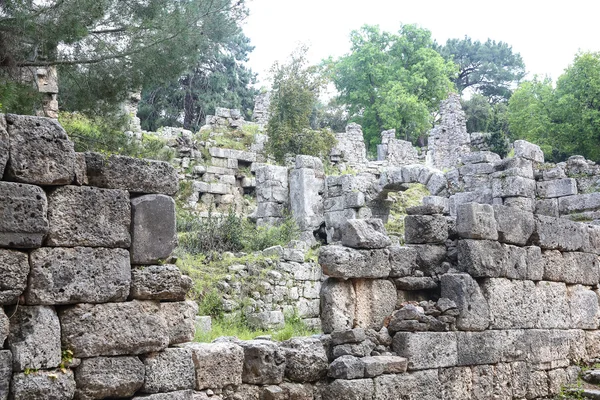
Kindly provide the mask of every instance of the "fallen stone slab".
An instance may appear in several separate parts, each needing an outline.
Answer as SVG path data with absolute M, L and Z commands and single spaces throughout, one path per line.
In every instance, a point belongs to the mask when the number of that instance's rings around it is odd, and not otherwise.
M 0 304 L 15 304 L 27 286 L 27 279 L 30 269 L 28 257 L 27 253 L 13 250 L 4 249 L 0 249 L 0 275 L 2 278 L 0 281 Z
M 213 389 L 221 389 L 229 385 L 241 385 L 244 360 L 244 351 L 242 347 L 235 343 L 231 342 L 218 342 L 214 343 L 187 343 L 181 346 L 192 351 L 192 357 L 196 372 L 196 390 Z
M 169 331 L 159 303 L 151 301 L 139 301 L 135 300 L 130 302 L 98 304 L 79 304 L 61 309 L 59 314 L 62 342 L 63 346 L 72 350 L 75 357 L 115 356 L 120 355 L 134 355 L 163 350 L 169 345 Z
M 48 207 L 46 194 L 40 187 L 18 183 L 8 182 L 0 182 L 0 247 L 25 248 L 33 248 L 40 247 L 44 238 L 48 231 L 48 222 L 47 215 Z
M 175 201 L 171 197 L 164 195 L 151 194 L 138 197 L 131 200 L 131 259 L 133 264 L 153 264 L 168 258 L 177 245 L 176 217 L 175 216 Z
M 128 193 L 122 190 L 108 189 L 101 189 L 93 187 L 75 186 L 64 186 L 56 189 L 48 195 L 48 210 L 49 230 L 46 244 L 50 246 L 71 247 L 77 246 L 94 247 L 117 247 L 128 248 L 131 244 L 131 239 L 129 231 L 131 220 L 131 210 Z
M 177 266 L 170 264 L 160 265 L 137 266 L 132 269 L 131 280 L 131 297 L 135 299 L 142 300 L 184 301 L 186 295 L 193 283 L 191 278 L 181 273 Z
M 42 248 L 34 250 L 30 254 L 31 271 L 29 281 L 30 283 L 25 294 L 26 303 L 32 305 L 43 304 L 50 305 L 84 303 L 99 303 L 125 301 L 129 293 L 131 281 L 131 269 L 129 261 L 129 252 L 124 249 L 94 248 L 85 247 L 65 248 Z
M 159 352 L 147 354 L 141 357 L 145 367 L 145 380 L 140 392 L 147 393 L 151 393 L 172 392 L 182 390 L 189 390 L 195 388 L 195 370 L 191 350 L 187 348 L 168 348 L 163 351 Z
M 63 370 L 42 370 L 29 373 L 15 373 L 12 379 L 11 386 L 12 400 L 72 400 L 75 394 L 76 386 L 72 370 L 67 369 Z
M 108 189 L 121 189 L 133 193 L 174 195 L 178 189 L 178 179 L 176 169 L 167 162 L 141 159 L 126 156 L 116 155 L 107 156 L 97 153 L 85 153 L 88 180 L 90 185 Z
M 390 263 L 390 253 L 388 249 L 379 249 L 361 250 L 335 245 L 329 245 L 320 248 L 318 261 L 322 268 L 324 274 L 331 277 L 344 278 L 382 278 L 388 276 L 391 268 Z
M 9 141 L 9 159 L 6 170 L 7 175 L 13 180 L 20 182 L 38 185 L 67 185 L 73 182 L 75 166 L 75 153 L 73 143 L 69 140 L 65 131 L 56 120 L 48 118 L 11 114 L 7 114 L 6 118 Z
M 96 357 L 83 359 L 80 364 L 75 370 L 76 394 L 78 399 L 85 400 L 89 400 L 109 398 L 121 398 L 133 396 L 138 389 L 144 384 L 145 368 L 143 363 L 136 357 L 124 356 L 126 357 Z

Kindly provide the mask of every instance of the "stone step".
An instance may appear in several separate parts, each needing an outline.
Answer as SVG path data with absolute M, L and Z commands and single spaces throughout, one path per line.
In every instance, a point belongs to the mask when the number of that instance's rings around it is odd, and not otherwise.
M 582 378 L 585 381 L 589 383 L 598 384 L 600 383 L 600 369 L 591 369 L 584 372 Z

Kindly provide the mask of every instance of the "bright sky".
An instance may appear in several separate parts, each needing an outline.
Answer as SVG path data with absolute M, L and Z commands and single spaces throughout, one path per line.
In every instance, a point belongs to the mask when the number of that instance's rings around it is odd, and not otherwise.
M 600 0 L 545 1 L 533 0 L 504 0 L 500 1 L 466 0 L 459 1 L 435 0 L 249 0 L 250 14 L 243 28 L 255 49 L 250 55 L 250 68 L 259 74 L 259 82 L 266 84 L 268 70 L 276 59 L 282 61 L 302 42 L 310 47 L 309 58 L 313 64 L 329 56 L 337 57 L 349 52 L 349 33 L 365 24 L 378 25 L 385 31 L 397 32 L 400 23 L 415 23 L 431 31 L 434 39 L 443 44 L 449 38 L 463 38 L 466 34 L 475 40 L 484 41 L 488 38 L 505 42 L 512 46 L 514 52 L 520 53 L 530 74 L 547 75 L 555 80 L 572 61 L 578 50 L 589 51 L 600 51 L 600 34 L 598 20 L 600 13 Z

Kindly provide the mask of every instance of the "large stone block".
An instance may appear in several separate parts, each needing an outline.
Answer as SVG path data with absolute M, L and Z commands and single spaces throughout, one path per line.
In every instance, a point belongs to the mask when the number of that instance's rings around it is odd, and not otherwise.
M 183 390 L 179 391 L 165 393 L 161 393 L 146 395 L 136 396 L 131 399 L 133 400 L 189 400 L 220 399 L 220 397 L 213 396 L 209 397 L 203 392 L 195 392 L 191 390 Z
M 12 353 L 8 350 L 0 350 L 0 400 L 6 400 L 9 394 L 12 375 Z
M 106 156 L 98 153 L 85 153 L 89 185 L 110 189 L 120 189 L 135 193 L 151 194 L 156 193 L 172 195 L 178 191 L 178 179 L 176 170 L 168 162 L 147 160 L 117 155 Z
M 546 199 L 553 198 L 568 196 L 577 194 L 577 183 L 575 179 L 571 178 L 566 178 L 562 179 L 553 180 L 545 181 L 541 181 L 537 182 L 537 195 L 542 198 Z
M 231 342 L 218 342 L 216 343 L 188 343 L 182 346 L 191 350 L 196 373 L 196 390 L 213 389 L 221 389 L 229 385 L 240 385 L 242 382 L 242 377 L 244 361 L 244 351 L 242 347 L 235 343 Z
M 544 161 L 544 154 L 539 146 L 531 143 L 524 140 L 516 140 L 514 143 L 515 157 L 522 157 L 529 160 L 541 163 L 545 162 Z
M 472 374 L 471 368 L 467 367 L 458 367 L 454 368 L 448 368 L 439 370 L 439 379 L 442 387 L 441 394 L 441 399 L 452 399 L 471 400 Z
M 47 214 L 48 208 L 46 194 L 40 187 L 18 183 L 6 182 L 0 182 L 0 247 L 27 248 L 31 248 L 40 247 L 45 236 L 48 231 L 48 223 Z
M 12 304 L 16 303 L 19 297 L 25 289 L 27 284 L 27 279 L 30 268 L 27 253 L 12 250 L 0 249 L 0 275 L 2 278 L 0 281 L 0 304 Z
M 578 252 L 566 252 L 562 253 L 557 250 L 547 250 L 542 252 L 542 257 L 544 268 L 544 272 L 543 276 L 545 280 L 564 282 L 571 284 L 597 285 L 600 279 L 600 264 L 596 255 L 594 254 Z
M 355 379 L 351 380 L 337 379 L 326 385 L 322 390 L 322 400 L 337 400 L 341 399 L 350 400 L 373 400 L 374 387 L 372 379 Z
M 91 304 L 80 304 L 62 309 L 59 313 L 62 341 L 63 346 L 72 350 L 75 357 L 84 357 L 130 355 L 141 354 L 161 350 L 167 347 L 169 343 L 168 329 L 159 303 L 150 301 L 133 301 L 121 303 Z
M 417 267 L 417 252 L 415 248 L 399 246 L 400 245 L 394 245 L 389 248 L 390 254 L 390 264 L 391 270 L 389 276 L 392 277 L 400 277 L 411 276 Z
M 145 380 L 140 392 L 149 393 L 172 392 L 180 390 L 193 389 L 195 386 L 195 370 L 191 350 L 186 348 L 168 348 L 161 352 L 146 354 L 142 358 L 145 368 Z
M 145 374 L 145 367 L 138 357 L 97 357 L 83 359 L 80 365 L 75 369 L 76 395 L 79 400 L 91 400 L 109 398 L 121 398 L 133 396 L 136 391 L 143 385 Z
M 580 285 L 574 285 L 567 288 L 568 301 L 570 312 L 570 327 L 577 329 L 598 329 L 599 319 L 599 307 L 597 294 L 588 287 Z
M 179 302 L 165 302 L 161 303 L 161 315 L 166 322 L 167 330 L 167 334 L 169 338 L 169 344 L 172 345 L 192 341 L 195 335 L 195 320 L 198 310 L 198 304 L 194 301 L 183 301 Z
M 538 369 L 545 370 L 567 365 L 569 357 L 572 352 L 573 336 L 574 331 L 564 330 L 546 330 L 535 329 L 525 331 L 524 337 L 527 347 L 528 356 L 527 361 L 532 364 L 534 369 Z
M 442 400 L 442 388 L 437 369 L 427 369 L 429 370 L 417 371 L 406 374 L 398 374 L 382 375 L 373 379 L 374 385 L 374 395 L 373 400 Z
M 533 327 L 545 329 L 567 329 L 571 327 L 570 310 L 567 295 L 567 289 L 565 284 L 560 282 L 551 282 L 541 281 L 536 283 L 535 290 L 531 293 L 525 292 L 523 297 L 531 303 L 535 304 L 529 312 L 533 315 L 536 308 L 538 313 L 536 320 Z
M 249 341 L 240 341 L 239 343 L 244 351 L 244 362 L 242 376 L 242 382 L 255 385 L 278 384 L 283 381 L 284 373 L 286 366 L 286 358 L 283 351 L 279 347 L 277 343 L 266 340 L 251 340 Z
M 59 320 L 53 307 L 45 306 L 18 306 L 11 316 L 8 340 L 8 347 L 13 355 L 13 369 L 18 372 L 27 369 L 47 369 L 57 367 L 61 361 L 60 327 Z
M 406 243 L 413 244 L 440 243 L 444 243 L 448 237 L 448 228 L 446 218 L 442 215 L 407 215 L 404 220 L 405 224 L 405 237 Z
M 496 221 L 494 217 L 494 210 L 491 205 L 474 203 L 465 203 L 457 206 L 456 229 L 459 236 L 463 238 L 497 240 L 498 238 L 498 231 Z
M 508 277 L 518 279 L 525 279 L 527 272 L 527 250 L 519 247 L 501 244 L 495 241 L 463 239 L 458 241 L 458 265 L 460 270 L 468 273 L 475 277 Z
M 391 241 L 386 232 L 382 220 L 373 218 L 374 219 L 352 219 L 347 221 L 341 228 L 341 237 L 342 245 L 349 247 L 361 249 L 380 249 L 391 245 Z
M 504 332 L 499 330 L 490 330 L 482 332 L 457 332 L 458 365 L 463 366 L 489 364 L 495 364 L 503 360 L 504 347 L 507 345 L 502 340 L 506 338 Z
M 282 311 L 276 310 L 274 311 L 264 311 L 256 313 L 247 314 L 246 316 L 248 325 L 253 328 L 259 330 L 273 330 L 282 329 L 285 325 L 285 317 Z
M 539 305 L 534 298 L 535 286 L 533 282 L 529 281 L 510 280 L 501 278 L 496 279 L 485 279 L 481 289 L 484 297 L 488 304 L 490 315 L 490 328 L 499 329 L 533 328 L 539 313 Z
M 499 155 L 490 151 L 481 151 L 479 152 L 474 152 L 462 155 L 461 158 L 461 163 L 465 164 L 492 163 L 500 161 L 501 159 Z
M 68 369 L 64 370 L 43 370 L 30 373 L 15 373 L 12 378 L 11 387 L 11 400 L 72 400 L 75 394 L 76 386 L 72 371 Z
M 333 278 L 327 278 L 322 285 L 320 297 L 321 303 L 321 319 L 322 329 L 324 333 L 329 333 L 335 330 L 339 330 L 352 329 L 355 317 L 356 295 L 354 287 L 351 281 L 347 280 L 346 281 Z
M 578 213 L 588 211 L 597 211 L 600 207 L 600 193 L 596 192 L 594 193 L 582 194 L 570 196 L 563 197 L 558 199 L 558 208 L 561 215 L 567 214 Z
M 486 330 L 489 325 L 489 308 L 477 282 L 468 274 L 460 273 L 462 274 L 446 274 L 441 276 L 441 297 L 450 299 L 455 302 L 459 311 L 456 321 L 456 326 L 459 330 L 476 331 Z
M 131 259 L 133 264 L 151 264 L 156 263 L 169 257 L 177 244 L 177 235 L 175 218 L 175 203 L 172 197 L 164 195 L 158 195 L 152 194 L 138 197 L 131 200 Z
M 74 177 L 75 153 L 73 144 L 68 138 L 66 133 L 57 120 L 40 117 L 6 114 L 7 129 L 9 138 L 10 154 L 6 172 L 9 177 L 17 181 L 39 185 L 63 185 L 70 184 Z
M 386 280 L 370 279 L 357 279 L 353 281 L 356 297 L 356 305 L 354 321 L 354 326 L 378 330 L 383 326 L 385 319 L 391 315 L 394 310 L 397 299 L 397 293 L 395 285 L 390 281 Z
M 398 332 L 394 335 L 393 342 L 393 350 L 400 356 L 408 359 L 408 370 L 418 370 L 434 368 L 452 367 L 458 365 L 458 358 L 456 333 L 452 332 Z
M 532 236 L 533 243 L 544 249 L 567 251 L 577 251 L 585 247 L 590 239 L 586 225 L 561 218 L 557 218 L 540 215 L 535 215 L 536 224 L 536 228 Z
M 536 182 L 532 179 L 524 178 L 520 176 L 505 176 L 507 177 L 492 178 L 492 196 L 496 198 L 499 197 L 527 197 L 532 198 L 535 194 Z
M 119 247 L 128 248 L 131 244 L 131 238 L 129 232 L 131 217 L 131 210 L 128 193 L 122 190 L 102 189 L 92 187 L 64 186 L 56 189 L 48 195 L 48 218 L 50 226 L 46 245 L 70 247 L 76 246 L 97 247 Z
M 286 358 L 285 377 L 290 380 L 296 382 L 315 382 L 321 380 L 326 376 L 328 364 L 327 356 L 322 342 L 318 338 L 302 337 L 293 338 L 281 343 L 281 347 L 284 352 Z
M 131 283 L 131 297 L 135 299 L 144 300 L 156 300 L 179 301 L 185 300 L 186 294 L 193 284 L 192 279 L 186 275 L 182 275 L 177 266 L 169 264 L 161 265 L 140 266 L 132 268 Z
M 360 379 L 365 377 L 365 365 L 362 360 L 364 359 L 349 355 L 345 355 L 335 359 L 329 366 L 328 371 L 328 377 L 335 379 Z
M 514 157 L 512 158 L 507 158 L 495 163 L 494 168 L 496 172 L 492 174 L 492 177 L 501 178 L 511 176 L 517 176 L 529 179 L 534 179 L 533 166 L 532 161 L 521 157 Z
M 431 276 L 440 275 L 446 272 L 447 268 L 443 268 L 443 264 L 446 259 L 447 251 L 445 244 L 412 244 L 407 247 L 415 249 L 417 256 L 417 264 L 420 270 L 426 275 Z
M 42 304 L 50 305 L 84 303 L 93 303 L 116 302 L 126 300 L 129 293 L 131 278 L 131 269 L 129 261 L 129 251 L 122 249 L 76 247 L 74 248 L 42 248 L 32 251 L 30 255 L 31 270 L 28 287 L 25 296 L 26 302 L 31 305 Z
M 344 278 L 383 278 L 388 276 L 390 272 L 390 253 L 388 249 L 359 250 L 336 245 L 329 245 L 321 248 L 319 252 L 319 263 L 323 269 L 323 273 L 331 277 Z
M 544 269 L 544 262 L 542 257 L 542 253 L 540 248 L 536 246 L 527 246 L 525 248 L 527 252 L 527 274 L 526 279 L 535 281 L 539 281 L 543 279 Z
M 533 213 L 521 210 L 515 207 L 510 207 L 498 205 L 493 206 L 498 233 L 498 239 L 500 242 L 522 246 L 526 245 L 535 228 L 535 222 Z

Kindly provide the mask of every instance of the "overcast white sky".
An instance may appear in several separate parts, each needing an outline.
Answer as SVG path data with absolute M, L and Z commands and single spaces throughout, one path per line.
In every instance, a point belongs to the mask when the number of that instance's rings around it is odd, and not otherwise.
M 249 0 L 250 15 L 244 25 L 244 31 L 256 48 L 250 55 L 250 67 L 259 74 L 259 81 L 265 82 L 268 70 L 275 60 L 284 60 L 300 42 L 310 46 L 309 58 L 314 64 L 329 56 L 339 57 L 349 51 L 349 31 L 360 28 L 364 24 L 378 24 L 383 30 L 397 32 L 400 23 L 415 23 L 430 30 L 434 39 L 443 44 L 449 38 L 461 38 L 466 35 L 484 42 L 488 38 L 509 43 L 515 52 L 520 53 L 530 74 L 549 75 L 554 81 L 572 61 L 578 50 L 600 51 L 600 0 L 545 1 L 531 0 L 502 0 L 498 1 L 466 0 L 459 1 L 435 0 Z

